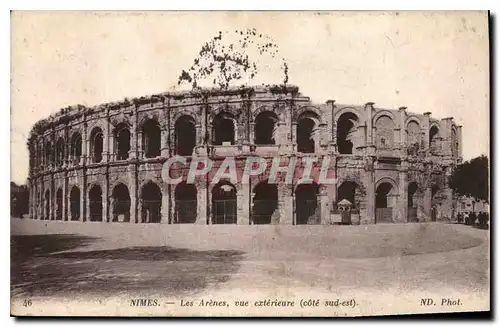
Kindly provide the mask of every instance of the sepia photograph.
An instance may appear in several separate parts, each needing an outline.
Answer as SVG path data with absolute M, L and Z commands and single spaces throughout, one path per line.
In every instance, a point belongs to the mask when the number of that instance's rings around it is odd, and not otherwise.
M 10 310 L 12 316 L 217 317 L 353 317 L 490 311 L 490 12 L 483 11 L 11 11 L 10 148 Z

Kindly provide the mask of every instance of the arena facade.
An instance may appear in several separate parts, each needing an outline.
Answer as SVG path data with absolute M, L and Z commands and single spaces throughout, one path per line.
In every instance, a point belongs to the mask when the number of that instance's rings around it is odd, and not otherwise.
M 89 222 L 227 224 L 362 224 L 429 221 L 454 219 L 456 199 L 446 181 L 456 165 L 462 161 L 462 132 L 452 118 L 434 119 L 430 112 L 415 114 L 402 107 L 396 110 L 381 109 L 371 102 L 361 105 L 343 105 L 332 100 L 322 104 L 314 104 L 294 86 L 271 86 L 189 92 L 167 93 L 99 105 L 91 108 L 79 105 L 62 109 L 56 114 L 35 124 L 28 140 L 30 163 L 28 183 L 30 194 L 30 217 L 34 219 Z M 235 157 L 237 170 L 241 171 L 246 156 L 260 156 L 269 161 L 278 156 L 284 167 L 292 159 L 312 155 L 319 158 L 318 165 L 327 158 L 336 178 L 336 184 L 299 184 L 295 175 L 291 184 L 280 178 L 274 183 L 269 183 L 266 174 L 251 177 L 248 183 L 231 183 L 224 179 L 214 184 L 201 177 L 192 184 L 184 182 L 174 185 L 165 183 L 162 177 L 162 165 L 173 156 L 184 156 L 188 163 L 194 157 L 211 159 L 215 169 L 228 156 Z M 190 166 L 178 164 L 171 168 L 181 175 Z

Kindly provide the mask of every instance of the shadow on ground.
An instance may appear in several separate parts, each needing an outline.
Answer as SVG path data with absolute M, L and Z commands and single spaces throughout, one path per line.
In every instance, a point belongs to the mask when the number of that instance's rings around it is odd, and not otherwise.
M 229 280 L 230 276 L 238 271 L 244 251 L 198 251 L 161 246 L 157 247 L 134 247 L 94 251 L 82 251 L 60 252 L 72 250 L 96 242 L 96 238 L 85 237 L 73 235 L 31 235 L 29 236 L 12 236 L 11 241 L 12 252 L 11 261 L 11 290 L 13 296 L 61 296 L 82 295 L 107 296 L 125 294 L 132 296 L 146 296 L 150 294 L 157 294 L 165 297 L 196 292 L 209 286 L 214 287 Z

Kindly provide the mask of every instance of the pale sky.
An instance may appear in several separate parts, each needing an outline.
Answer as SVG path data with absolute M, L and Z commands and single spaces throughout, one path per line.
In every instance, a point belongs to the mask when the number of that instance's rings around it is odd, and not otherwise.
M 430 110 L 435 118 L 454 117 L 457 124 L 463 124 L 463 153 L 465 160 L 489 152 L 489 72 L 488 17 L 486 12 L 385 13 L 351 12 L 322 14 L 290 12 L 286 13 L 271 12 L 135 13 L 16 12 L 12 14 L 11 85 L 11 145 L 12 181 L 24 183 L 28 173 L 28 153 L 26 144 L 29 132 L 34 123 L 69 105 L 80 104 L 88 106 L 172 90 L 182 69 L 188 69 L 204 44 L 221 31 L 252 28 L 273 38 L 289 65 L 289 83 L 299 86 L 301 92 L 318 104 L 332 98 L 342 104 L 363 104 L 370 101 L 379 107 L 396 109 L 405 105 L 410 112 L 422 113 Z M 268 83 L 277 83 L 272 69 L 259 78 Z

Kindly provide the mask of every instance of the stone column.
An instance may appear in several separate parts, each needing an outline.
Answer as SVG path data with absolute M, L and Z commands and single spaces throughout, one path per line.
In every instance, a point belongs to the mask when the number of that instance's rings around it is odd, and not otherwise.
M 161 223 L 164 224 L 168 224 L 170 220 L 169 212 L 170 204 L 170 185 L 169 185 L 165 183 L 162 188 L 162 197 L 161 202 L 162 200 L 161 207 Z
M 245 184 L 239 183 L 237 186 L 237 225 L 250 225 L 250 184 Z
M 253 122 L 249 122 L 249 143 L 251 144 L 255 144 L 255 122 L 251 121 Z M 279 144 L 277 139 L 276 141 L 275 139 L 277 145 L 278 144 Z M 278 134 L 279 136 L 279 132 L 278 130 Z
M 295 212 L 294 208 L 293 185 L 287 184 L 283 181 L 278 184 L 278 209 L 280 212 L 280 224 L 285 225 L 294 225 L 294 216 Z
M 424 215 L 428 218 L 425 220 L 429 221 L 431 220 L 431 216 L 432 198 L 432 191 L 431 187 L 427 187 L 424 192 L 424 197 L 423 202 L 424 200 L 423 206 L 424 204 Z
M 424 120 L 423 125 L 425 134 L 424 135 L 424 149 L 429 149 L 430 147 L 429 139 L 430 125 L 430 120 L 431 112 L 425 112 L 424 115 Z
M 401 168 L 399 172 L 399 196 L 398 207 L 399 217 L 397 216 L 399 222 L 408 222 L 408 190 L 407 167 L 407 162 L 404 160 L 401 164 Z
M 197 211 L 196 224 L 205 225 L 207 224 L 207 209 L 208 193 L 207 186 L 205 181 L 201 181 L 196 185 L 197 189 Z
M 62 206 L 62 220 L 65 221 L 69 220 L 68 217 L 69 216 L 68 213 L 68 181 L 67 171 L 65 171 L 64 175 L 63 191 L 62 189 L 63 194 L 62 201 L 63 201 Z
M 112 142 L 112 138 L 109 137 L 111 126 L 110 127 L 109 114 L 109 108 L 106 108 L 106 120 L 104 126 L 104 130 L 102 131 L 103 135 L 103 147 L 102 158 L 102 162 L 107 162 L 111 161 L 110 158 L 110 143 Z
M 367 198 L 365 212 L 366 213 L 360 212 L 361 218 L 360 216 L 361 224 L 369 224 L 376 223 L 375 212 L 375 191 L 376 193 L 375 187 L 374 164 L 374 157 L 368 157 L 367 167 L 365 169 L 363 182 L 365 183 L 366 189 L 366 196 Z
M 458 125 L 460 126 L 457 126 L 457 136 L 459 144 L 458 151 L 458 157 L 461 158 L 462 158 L 463 155 L 462 150 L 462 125 Z
M 82 155 L 80 159 L 80 165 L 84 166 L 87 162 L 91 162 L 87 158 L 89 157 L 90 147 L 90 143 L 88 133 L 88 128 L 86 120 L 83 125 L 82 142 Z
M 138 220 L 138 198 L 137 193 L 138 195 L 137 188 L 137 168 L 135 164 L 129 164 L 128 168 L 129 172 L 128 171 L 129 176 L 128 181 L 129 179 L 128 187 L 129 185 L 129 192 L 131 204 L 130 207 L 130 223 L 135 224 Z
M 407 130 L 405 122 L 406 122 L 406 107 L 401 107 L 399 108 L 400 118 L 400 144 L 401 154 L 402 156 L 406 156 L 407 152 L 406 150 L 408 145 L 407 144 L 408 140 L 407 139 Z
M 374 102 L 369 102 L 365 104 L 366 118 L 366 138 L 367 154 L 370 155 L 374 155 L 375 153 L 375 146 L 373 140 L 373 118 Z
M 320 201 L 320 215 L 321 219 L 320 224 L 325 224 L 330 220 L 329 217 L 329 204 L 328 189 L 326 185 L 321 185 L 319 191 L 318 197 Z
M 298 125 L 296 121 L 292 121 L 291 126 L 291 132 L 292 140 L 291 138 L 292 148 L 292 152 L 295 153 L 297 152 L 297 125 Z

